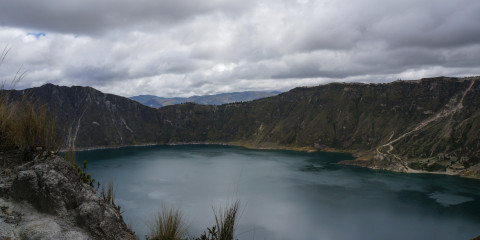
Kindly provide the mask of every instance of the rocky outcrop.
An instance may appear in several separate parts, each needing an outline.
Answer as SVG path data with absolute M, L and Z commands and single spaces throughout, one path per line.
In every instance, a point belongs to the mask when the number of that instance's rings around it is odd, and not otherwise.
M 11 236 L 21 239 L 137 239 L 125 224 L 119 211 L 112 205 L 107 203 L 96 195 L 94 188 L 82 182 L 76 167 L 66 161 L 61 157 L 44 153 L 33 160 L 8 171 L 3 171 L 2 181 L 3 191 L 1 203 L 4 222 L 5 238 Z M 12 219 L 9 225 L 7 219 Z
M 94 239 L 84 230 L 77 226 L 66 218 L 43 213 L 40 212 L 31 205 L 25 202 L 20 202 L 10 201 L 0 197 L 0 205 L 2 209 L 0 213 L 0 239 L 34 240 L 38 239 L 75 240 L 81 240 Z

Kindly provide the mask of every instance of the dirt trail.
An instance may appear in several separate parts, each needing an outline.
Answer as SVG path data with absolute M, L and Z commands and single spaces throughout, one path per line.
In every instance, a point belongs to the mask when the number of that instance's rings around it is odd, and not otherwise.
M 453 106 L 449 106 L 449 104 L 447 104 L 445 109 L 436 114 L 432 117 L 425 120 L 418 124 L 414 129 L 410 131 L 405 133 L 381 146 L 376 149 L 377 153 L 384 155 L 391 155 L 404 167 L 406 172 L 420 172 L 420 171 L 412 169 L 407 166 L 406 162 L 396 155 L 391 153 L 394 149 L 392 144 L 404 138 L 409 135 L 422 129 L 431 123 L 441 118 L 455 114 L 458 111 L 463 108 L 463 102 L 465 97 L 471 89 L 475 83 L 476 79 L 472 79 L 468 88 L 464 92 L 460 100 L 457 104 Z M 390 148 L 384 153 L 381 152 L 381 149 L 386 147 Z

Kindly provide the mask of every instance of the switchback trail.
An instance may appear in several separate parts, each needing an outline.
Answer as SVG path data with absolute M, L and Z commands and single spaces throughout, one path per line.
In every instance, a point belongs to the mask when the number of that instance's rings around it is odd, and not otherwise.
M 472 88 L 476 81 L 476 79 L 472 79 L 470 84 L 468 88 L 464 92 L 460 100 L 456 105 L 452 106 L 446 105 L 446 108 L 436 114 L 432 117 L 425 120 L 419 123 L 414 129 L 410 131 L 405 133 L 381 146 L 376 149 L 377 153 L 383 155 L 391 155 L 402 165 L 406 172 L 410 172 L 415 173 L 420 171 L 409 168 L 406 162 L 396 155 L 391 153 L 394 149 L 392 144 L 424 128 L 431 123 L 437 120 L 454 114 L 463 108 L 463 102 L 465 97 Z M 383 154 L 380 150 L 386 147 L 390 148 Z

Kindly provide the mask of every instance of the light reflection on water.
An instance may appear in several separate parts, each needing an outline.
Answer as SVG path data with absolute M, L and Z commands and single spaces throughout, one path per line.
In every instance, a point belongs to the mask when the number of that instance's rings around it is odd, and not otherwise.
M 440 175 L 417 175 L 394 173 L 337 165 L 337 161 L 352 158 L 345 154 L 247 150 L 242 148 L 210 145 L 186 145 L 182 146 L 155 146 L 87 151 L 79 152 L 78 161 L 88 160 L 88 173 L 102 182 L 113 180 L 117 187 L 116 201 L 122 208 L 127 223 L 131 223 L 138 236 L 143 237 L 148 231 L 146 224 L 163 204 L 180 207 L 189 221 L 191 235 L 197 235 L 213 224 L 212 207 L 224 206 L 226 202 L 239 199 L 243 205 L 237 233 L 239 239 L 293 239 L 298 240 L 329 239 L 468 239 L 480 234 L 480 181 Z

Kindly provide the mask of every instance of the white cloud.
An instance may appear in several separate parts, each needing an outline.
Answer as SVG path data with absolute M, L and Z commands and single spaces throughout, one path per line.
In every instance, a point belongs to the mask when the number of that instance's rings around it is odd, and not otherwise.
M 198 1 L 163 1 L 143 0 L 134 2 L 123 0 L 84 1 L 76 2 L 53 0 L 42 1 L 24 0 L 15 1 L 0 0 L 0 47 L 7 46 L 12 48 L 6 60 L 0 68 L 0 80 L 11 79 L 21 66 L 29 72 L 18 88 L 38 86 L 48 82 L 65 85 L 88 85 L 106 92 L 122 95 L 153 94 L 161 96 L 185 96 L 247 90 L 285 90 L 297 86 L 314 85 L 335 81 L 379 82 L 444 75 L 451 76 L 464 76 L 477 75 L 480 68 L 480 36 L 478 29 L 480 2 L 472 0 L 452 1 L 415 0 L 397 1 L 366 0 L 362 1 L 328 0 L 278 1 L 271 0 L 253 1 L 202 0 Z

